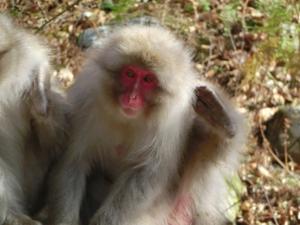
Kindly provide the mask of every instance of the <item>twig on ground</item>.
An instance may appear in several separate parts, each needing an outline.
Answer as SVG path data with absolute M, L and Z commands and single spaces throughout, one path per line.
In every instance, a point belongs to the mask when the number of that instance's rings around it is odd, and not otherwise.
M 272 206 L 268 196 L 263 186 L 262 188 L 264 195 L 265 198 L 269 207 L 270 211 L 272 215 L 272 217 L 276 225 L 280 225 L 279 224 L 275 216 L 275 214 Z
M 39 27 L 35 33 L 38 33 L 44 29 L 44 27 L 45 27 L 53 21 L 62 15 L 66 12 L 73 8 L 74 6 L 78 4 L 81 0 L 76 0 L 75 2 L 68 6 L 61 12 L 57 14 L 48 20 L 43 24 Z
M 263 140 L 263 144 L 269 152 L 271 155 L 280 166 L 286 170 L 286 172 L 290 173 L 289 169 L 286 166 L 278 157 L 273 151 L 268 140 L 267 139 L 264 133 L 263 126 L 261 121 L 259 121 L 259 126 L 260 132 L 262 136 Z

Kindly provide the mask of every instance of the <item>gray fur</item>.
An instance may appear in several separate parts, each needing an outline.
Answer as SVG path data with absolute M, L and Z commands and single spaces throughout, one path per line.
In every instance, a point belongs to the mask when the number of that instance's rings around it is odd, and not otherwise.
M 63 128 L 65 121 L 64 107 L 63 99 L 55 93 L 51 91 L 50 82 L 50 78 L 49 51 L 37 38 L 19 28 L 6 16 L 2 14 L 0 20 L 0 132 L 0 224 L 27 225 L 36 225 L 40 223 L 29 218 L 28 215 L 35 210 L 35 206 L 38 201 L 38 197 L 50 164 L 55 155 L 60 151 L 60 145 L 56 140 L 65 138 Z
M 195 204 L 199 217 L 195 218 L 196 225 L 214 225 L 219 224 L 224 220 L 214 213 L 222 210 L 215 200 L 215 195 L 219 198 L 217 185 L 221 184 L 221 191 L 225 188 L 221 172 L 223 168 L 215 165 L 215 156 L 207 159 L 200 157 L 196 171 L 188 172 L 181 177 L 179 171 L 185 171 L 185 163 L 184 155 L 189 152 L 191 147 L 187 142 L 195 123 L 200 123 L 204 130 L 209 130 L 208 125 L 193 109 L 192 105 L 195 99 L 194 91 L 197 86 L 204 84 L 210 88 L 212 85 L 200 80 L 193 68 L 190 51 L 168 31 L 160 27 L 129 26 L 118 30 L 104 41 L 102 47 L 94 49 L 81 73 L 68 93 L 72 116 L 71 121 L 72 125 L 70 145 L 52 180 L 53 184 L 49 201 L 50 205 L 50 225 L 76 225 L 80 224 L 79 211 L 86 185 L 85 177 L 96 167 L 100 167 L 113 183 L 110 192 L 92 219 L 90 225 L 165 225 L 172 208 L 172 203 L 181 190 L 191 194 L 193 200 L 200 203 Z M 146 117 L 141 116 L 130 120 L 120 113 L 119 107 L 110 96 L 118 72 L 123 65 L 141 63 L 149 68 L 157 74 L 162 91 L 157 99 L 155 111 Z M 244 134 L 243 130 L 237 129 L 240 136 L 231 140 L 224 136 L 220 136 L 221 141 L 228 143 L 224 149 L 206 149 L 202 151 L 216 151 L 215 155 L 221 156 L 225 164 L 232 161 L 236 163 L 238 152 L 236 142 L 242 141 Z M 227 104 L 225 110 L 232 122 L 242 126 L 238 114 L 230 103 L 226 101 L 220 105 Z M 125 146 L 127 151 L 124 157 L 119 157 L 116 153 L 116 149 L 119 145 Z M 186 186 L 184 182 L 185 178 L 193 180 Z M 203 169 L 202 164 L 208 166 Z M 201 203 L 207 200 L 212 202 Z

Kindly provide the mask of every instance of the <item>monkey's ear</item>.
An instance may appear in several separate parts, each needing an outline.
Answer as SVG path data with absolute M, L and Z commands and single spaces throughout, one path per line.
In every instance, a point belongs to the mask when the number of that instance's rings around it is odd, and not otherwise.
M 33 71 L 33 75 L 34 79 L 32 85 L 29 96 L 30 96 L 30 104 L 31 112 L 39 116 L 45 117 L 48 115 L 49 101 L 49 93 L 50 85 L 49 66 L 47 65 L 43 65 L 38 68 L 37 68 Z
M 196 99 L 193 103 L 193 107 L 197 115 L 211 126 L 219 131 L 222 131 L 226 136 L 230 138 L 234 136 L 236 132 L 234 125 L 231 120 L 230 116 L 225 104 L 227 104 L 221 97 L 218 93 L 209 87 L 204 85 L 205 86 L 200 86 L 196 87 L 195 92 Z

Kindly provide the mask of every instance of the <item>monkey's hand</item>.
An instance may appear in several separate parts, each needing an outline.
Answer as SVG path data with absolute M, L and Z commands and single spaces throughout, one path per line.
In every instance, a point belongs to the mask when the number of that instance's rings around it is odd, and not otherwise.
M 6 219 L 3 224 L 4 225 L 41 225 L 43 224 L 35 220 L 33 220 L 27 216 L 23 215 L 8 215 Z
M 92 219 L 90 225 L 132 225 L 134 220 L 136 216 L 144 212 L 151 206 L 153 202 L 158 195 L 165 187 L 166 176 L 160 174 L 162 173 L 153 170 L 161 167 L 154 167 L 149 168 L 146 166 L 133 169 L 122 174 L 120 178 L 114 183 L 112 190 L 103 205 L 96 213 Z

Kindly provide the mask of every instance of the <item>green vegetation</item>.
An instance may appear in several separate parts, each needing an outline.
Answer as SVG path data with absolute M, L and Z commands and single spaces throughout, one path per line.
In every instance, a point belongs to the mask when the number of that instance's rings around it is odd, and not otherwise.
M 101 4 L 101 8 L 106 11 L 112 12 L 116 17 L 118 19 L 122 19 L 122 17 L 132 6 L 136 1 L 134 0 L 119 0 L 117 1 L 103 1 Z

